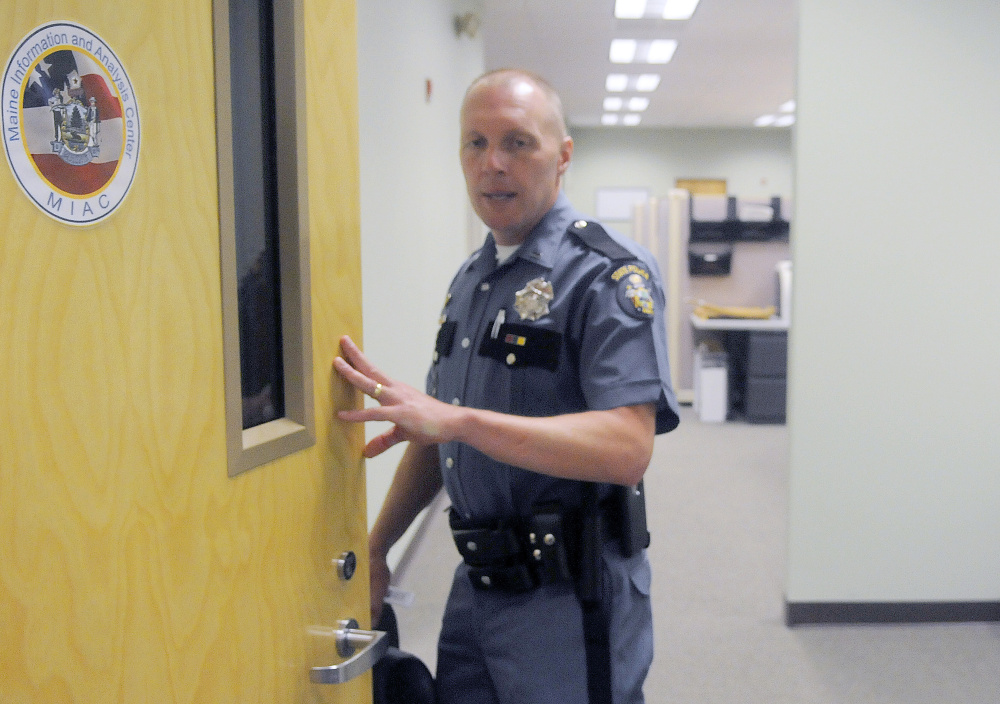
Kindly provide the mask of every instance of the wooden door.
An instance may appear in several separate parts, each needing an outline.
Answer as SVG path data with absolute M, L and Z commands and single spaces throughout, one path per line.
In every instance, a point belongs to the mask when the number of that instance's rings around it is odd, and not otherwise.
M 359 400 L 330 373 L 339 334 L 361 335 L 355 20 L 354 0 L 305 0 L 308 168 L 316 441 L 312 447 L 230 479 L 227 475 L 223 370 L 211 0 L 112 2 L 108 0 L 67 0 L 59 4 L 8 0 L 0 30 L 0 51 L 5 61 L 27 34 L 50 21 L 71 19 L 97 33 L 116 53 L 133 87 L 143 122 L 138 164 L 129 193 L 114 212 L 90 227 L 72 227 L 45 214 L 22 191 L 5 163 L 0 174 L 0 699 L 4 704 L 125 703 L 370 702 L 370 676 L 340 685 L 310 684 L 308 667 L 335 663 L 332 644 L 316 630 L 351 617 L 368 626 L 368 568 L 363 558 L 352 581 L 339 580 L 331 561 L 348 549 L 367 557 L 362 432 L 339 424 L 333 411 Z

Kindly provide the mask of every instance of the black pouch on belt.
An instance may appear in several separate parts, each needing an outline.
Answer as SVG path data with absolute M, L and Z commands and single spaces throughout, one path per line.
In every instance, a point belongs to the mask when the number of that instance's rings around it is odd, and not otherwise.
M 514 591 L 524 591 L 534 588 L 537 584 L 524 561 L 524 552 L 515 529 L 506 525 L 478 526 L 462 521 L 453 510 L 448 518 L 455 543 L 469 569 L 469 577 L 474 587 L 482 589 L 496 589 Z
M 647 527 L 644 486 L 641 480 L 636 486 L 615 486 L 615 495 L 620 523 L 618 527 L 620 544 L 624 556 L 629 557 L 650 546 L 650 534 Z
M 499 524 L 489 526 L 475 525 L 456 517 L 456 513 L 451 511 L 449 521 L 455 543 L 465 562 L 471 566 L 501 566 L 520 558 L 522 551 L 516 532 L 512 528 Z
M 528 528 L 528 539 L 529 561 L 540 583 L 544 584 L 572 580 L 573 574 L 570 565 L 570 553 L 569 534 L 566 518 L 559 504 L 542 504 L 534 507 Z

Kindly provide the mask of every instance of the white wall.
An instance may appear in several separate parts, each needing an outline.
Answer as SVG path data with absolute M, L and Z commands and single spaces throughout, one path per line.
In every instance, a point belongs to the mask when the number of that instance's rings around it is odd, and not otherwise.
M 678 178 L 726 178 L 730 194 L 747 197 L 779 195 L 790 196 L 792 188 L 791 130 L 779 128 L 757 129 L 705 129 L 571 128 L 575 144 L 574 159 L 565 181 L 565 192 L 577 207 L 586 214 L 595 215 L 597 190 L 603 188 L 634 187 L 649 188 L 651 196 L 665 198 Z M 624 234 L 631 235 L 631 223 L 610 223 Z
M 795 291 L 790 364 L 791 503 L 787 599 L 792 602 L 994 601 L 1000 599 L 1000 436 L 996 427 L 1000 384 L 997 265 L 1000 261 L 1000 222 L 996 210 L 1000 180 L 1000 100 L 996 72 L 1000 62 L 1000 3 L 990 0 L 935 3 L 906 0 L 802 0 L 796 139 Z
M 455 37 L 452 18 L 479 5 L 473 0 L 412 0 L 408 2 L 368 0 L 358 3 L 361 218 L 364 349 L 388 375 L 422 389 L 432 353 L 438 317 L 450 279 L 467 253 L 468 203 L 458 159 L 458 111 L 466 86 L 483 70 L 481 38 Z M 369 527 L 381 506 L 403 448 L 398 447 L 368 462 Z M 426 98 L 426 80 L 432 80 L 431 98 Z M 369 426 L 369 437 L 386 429 Z

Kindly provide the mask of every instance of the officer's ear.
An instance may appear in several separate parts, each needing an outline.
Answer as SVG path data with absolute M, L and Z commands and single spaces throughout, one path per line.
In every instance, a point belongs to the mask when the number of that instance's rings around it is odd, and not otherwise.
M 573 139 L 567 135 L 563 137 L 560 147 L 559 161 L 557 165 L 557 172 L 559 176 L 562 176 L 567 170 L 571 160 L 574 146 Z

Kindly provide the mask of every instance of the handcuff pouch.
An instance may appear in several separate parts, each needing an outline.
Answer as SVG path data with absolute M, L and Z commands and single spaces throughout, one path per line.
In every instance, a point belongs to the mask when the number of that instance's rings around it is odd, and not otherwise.
M 528 525 L 528 562 L 537 576 L 539 583 L 544 584 L 566 581 L 573 579 L 573 572 L 570 567 L 570 554 L 569 531 L 566 525 L 566 517 L 559 504 L 544 504 L 535 507 Z

